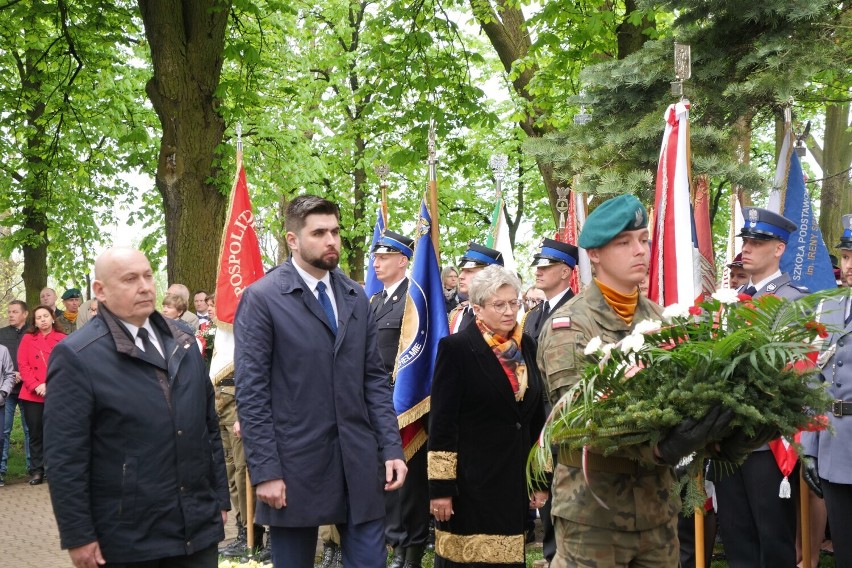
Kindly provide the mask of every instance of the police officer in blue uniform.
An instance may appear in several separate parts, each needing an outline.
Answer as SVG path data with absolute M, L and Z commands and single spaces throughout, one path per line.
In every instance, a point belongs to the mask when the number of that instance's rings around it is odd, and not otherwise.
M 542 242 L 539 252 L 535 254 L 531 266 L 535 268 L 536 287 L 545 293 L 545 301 L 538 304 L 525 315 L 524 322 L 524 332 L 537 340 L 543 326 L 550 314 L 560 307 L 574 296 L 570 288 L 572 273 L 578 261 L 578 250 L 576 246 L 551 239 L 545 238 Z
M 824 301 L 819 307 L 817 319 L 826 326 L 830 334 L 822 345 L 817 365 L 821 368 L 820 380 L 827 384 L 828 391 L 834 400 L 827 414 L 831 430 L 803 433 L 801 441 L 806 456 L 804 476 L 805 480 L 815 493 L 824 497 L 831 529 L 836 566 L 852 566 L 852 214 L 843 215 L 843 234 L 837 247 L 841 254 L 840 267 L 840 280 L 850 293 Z
M 793 485 L 793 498 L 781 498 L 778 493 L 783 476 L 768 445 L 764 443 L 739 466 L 715 463 L 712 475 L 715 479 L 718 507 L 718 523 L 730 567 L 771 568 L 796 565 L 796 502 L 798 473 L 789 477 Z M 789 274 L 780 271 L 780 261 L 790 236 L 796 229 L 795 223 L 776 213 L 756 207 L 744 207 L 743 212 L 745 223 L 739 235 L 743 238 L 742 265 L 751 278 L 739 291 L 756 298 L 769 293 L 793 301 L 807 294 L 807 288 L 792 284 Z M 768 431 L 766 441 L 775 434 Z
M 371 297 L 371 305 L 378 328 L 377 342 L 384 367 L 392 385 L 406 301 L 409 280 L 406 276 L 406 270 L 413 253 L 414 240 L 391 231 L 385 231 L 372 250 L 374 269 L 377 277 L 384 285 L 384 289 Z M 420 568 L 422 558 L 428 537 L 429 505 L 426 459 L 427 448 L 425 444 L 407 460 L 408 472 L 405 484 L 397 491 L 385 493 L 386 524 L 385 531 L 386 542 L 394 549 L 391 568 Z
M 504 261 L 501 252 L 475 243 L 470 241 L 467 250 L 459 262 L 459 294 L 464 297 L 464 301 L 449 314 L 449 329 L 451 334 L 462 330 L 475 321 L 475 316 L 472 308 L 467 303 L 467 288 L 475 274 L 487 266 L 496 264 L 503 267 Z

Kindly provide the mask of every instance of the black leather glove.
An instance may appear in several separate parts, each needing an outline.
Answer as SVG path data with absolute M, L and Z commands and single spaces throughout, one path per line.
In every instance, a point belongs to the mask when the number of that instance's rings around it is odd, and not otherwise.
M 710 442 L 718 440 L 733 418 L 734 414 L 732 410 L 724 408 L 720 405 L 713 408 L 702 418 L 698 420 L 690 418 L 684 420 L 670 431 L 657 446 L 658 452 L 663 462 L 670 465 L 675 465 L 684 457 L 704 447 Z
M 741 428 L 736 428 L 731 435 L 719 442 L 717 451 L 713 452 L 713 457 L 729 462 L 738 463 L 744 459 L 748 454 L 779 436 L 777 428 L 773 425 L 762 425 L 753 435 L 749 435 Z
M 821 483 L 818 471 L 818 461 L 816 457 L 808 456 L 804 456 L 802 459 L 802 476 L 806 483 L 818 497 L 823 498 L 823 493 L 821 487 Z

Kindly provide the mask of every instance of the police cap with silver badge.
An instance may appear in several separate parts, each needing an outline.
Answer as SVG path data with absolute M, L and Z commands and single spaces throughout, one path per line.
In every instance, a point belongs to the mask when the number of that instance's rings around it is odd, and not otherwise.
M 842 217 L 843 232 L 840 239 L 840 242 L 836 248 L 849 250 L 852 249 L 852 214 L 847 214 Z
M 504 266 L 504 261 L 502 255 L 499 251 L 470 242 L 468 246 L 468 249 L 459 261 L 459 269 L 483 267 L 491 265 L 495 265 Z
M 566 264 L 572 269 L 576 266 L 578 259 L 578 250 L 575 246 L 548 238 L 544 238 L 542 242 L 540 252 L 535 254 L 531 267 L 539 267 L 550 266 L 556 264 Z
M 588 249 L 598 248 L 607 244 L 621 232 L 648 228 L 648 218 L 646 209 L 634 195 L 624 194 L 606 201 L 597 207 L 588 217 L 584 225 L 578 241 L 579 246 Z
M 374 246 L 371 252 L 374 254 L 402 254 L 411 259 L 413 252 L 414 240 L 389 230 L 385 230 L 380 238 Z
M 785 243 L 787 242 L 790 236 L 796 230 L 796 224 L 788 219 L 779 214 L 766 209 L 754 207 L 743 207 L 743 215 L 745 220 L 744 225 L 738 236 L 741 237 L 762 240 L 778 239 Z

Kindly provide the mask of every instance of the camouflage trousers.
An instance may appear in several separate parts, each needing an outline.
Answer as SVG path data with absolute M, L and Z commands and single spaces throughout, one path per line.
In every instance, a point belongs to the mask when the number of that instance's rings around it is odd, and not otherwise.
M 579 524 L 560 517 L 553 517 L 556 534 L 557 552 L 551 563 L 549 568 L 677 568 L 679 560 L 679 545 L 677 535 L 677 518 L 673 517 L 668 523 L 655 528 L 642 531 L 619 531 Z

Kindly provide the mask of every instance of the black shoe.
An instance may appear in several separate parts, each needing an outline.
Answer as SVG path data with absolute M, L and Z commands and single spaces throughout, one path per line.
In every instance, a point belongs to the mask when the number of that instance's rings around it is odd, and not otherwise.
M 247 539 L 245 529 L 241 527 L 237 537 L 232 543 L 219 552 L 224 558 L 239 558 L 247 555 Z
M 39 485 L 43 482 L 44 478 L 44 473 L 38 471 L 31 474 L 29 482 L 30 485 Z
M 271 561 L 272 556 L 271 547 L 271 543 L 269 538 L 267 538 L 266 542 L 255 554 L 254 558 L 258 563 L 262 563 L 266 562 Z
M 406 548 L 397 545 L 394 549 L 392 558 L 388 568 L 403 568 L 406 560 Z
M 413 545 L 406 548 L 405 562 L 402 568 L 422 568 L 422 560 L 424 553 L 424 545 Z
M 237 524 L 237 535 L 234 541 L 226 545 L 220 546 L 219 553 L 227 557 L 231 558 L 247 554 L 246 547 L 247 536 L 246 529 L 242 524 Z M 234 555 L 231 553 L 236 551 L 240 546 L 242 551 L 240 554 Z M 227 555 L 225 551 L 231 551 Z M 239 544 L 239 547 L 235 546 Z
M 526 530 L 525 542 L 526 544 L 530 544 L 536 542 L 535 528 L 530 528 Z

